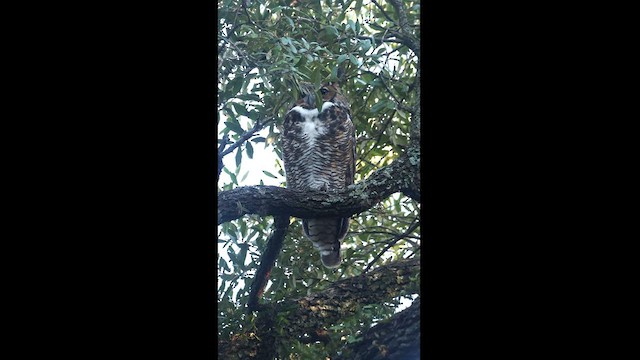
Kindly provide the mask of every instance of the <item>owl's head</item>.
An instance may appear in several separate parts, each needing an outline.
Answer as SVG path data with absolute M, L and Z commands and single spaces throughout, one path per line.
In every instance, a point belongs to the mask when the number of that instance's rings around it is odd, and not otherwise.
M 348 102 L 342 93 L 338 83 L 336 82 L 327 82 L 320 87 L 320 92 L 322 96 L 324 102 L 332 102 L 349 110 L 351 109 Z
M 338 83 L 334 82 L 330 82 L 323 84 L 321 88 L 320 87 L 320 92 L 322 95 L 324 101 L 332 101 L 334 97 L 338 94 L 340 94 L 340 88 Z
M 323 102 L 332 102 L 349 110 L 351 109 L 346 98 L 342 95 L 340 87 L 337 82 L 327 82 L 322 85 L 319 90 Z M 310 109 L 318 106 L 316 99 L 317 89 L 310 83 L 300 83 L 299 90 L 300 97 L 296 102 L 294 106 L 299 106 Z

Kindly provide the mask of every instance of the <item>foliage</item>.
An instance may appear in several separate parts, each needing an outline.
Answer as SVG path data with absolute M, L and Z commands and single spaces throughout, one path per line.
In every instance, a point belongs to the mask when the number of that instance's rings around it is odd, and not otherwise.
M 352 104 L 352 118 L 356 126 L 357 148 L 356 183 L 365 179 L 374 171 L 390 163 L 406 150 L 409 139 L 411 120 L 410 108 L 418 102 L 415 87 L 418 64 L 418 56 L 397 37 L 399 17 L 389 2 L 362 0 L 218 0 L 218 93 L 217 106 L 218 142 L 221 146 L 221 153 L 235 159 L 235 169 L 225 167 L 218 183 L 219 192 L 243 185 L 258 185 L 262 180 L 245 183 L 246 175 L 240 177 L 243 161 L 259 152 L 272 152 L 277 155 L 272 171 L 264 171 L 264 179 L 284 175 L 279 143 L 280 128 L 285 113 L 297 97 L 298 84 L 308 81 L 316 85 L 340 78 L 342 91 Z M 302 297 L 323 290 L 337 280 L 362 274 L 375 259 L 374 268 L 385 262 L 416 256 L 420 248 L 420 228 L 413 225 L 419 217 L 420 205 L 416 201 L 397 193 L 363 213 L 353 216 L 349 233 L 343 242 L 343 264 L 336 270 L 326 269 L 321 265 L 318 253 L 303 235 L 300 220 L 292 218 L 283 248 L 270 275 L 270 282 L 262 297 L 263 302 L 273 303 Z M 251 215 L 222 224 L 218 228 L 220 256 L 218 262 L 218 335 L 227 338 L 252 328 L 255 318 L 245 308 L 250 286 L 273 221 L 272 217 Z M 304 344 L 298 341 L 280 344 L 279 353 L 291 359 L 317 359 L 329 357 L 354 340 L 374 322 L 392 316 L 399 302 L 364 306 L 354 315 L 329 326 L 330 343 Z M 407 18 L 415 37 L 419 39 L 419 2 L 404 2 Z

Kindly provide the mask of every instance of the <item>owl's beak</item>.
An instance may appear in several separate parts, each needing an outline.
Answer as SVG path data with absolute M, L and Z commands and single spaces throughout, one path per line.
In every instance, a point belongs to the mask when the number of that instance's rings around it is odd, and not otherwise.
M 304 102 L 311 107 L 315 107 L 315 94 L 311 93 L 306 95 L 303 97 Z

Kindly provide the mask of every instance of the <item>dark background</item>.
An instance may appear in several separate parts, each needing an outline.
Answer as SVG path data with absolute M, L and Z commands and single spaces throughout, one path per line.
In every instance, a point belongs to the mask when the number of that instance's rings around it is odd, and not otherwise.
M 14 96 L 21 98 L 14 116 L 7 118 L 6 136 L 16 143 L 5 152 L 15 169 L 7 172 L 17 185 L 7 189 L 14 200 L 8 220 L 18 228 L 5 242 L 22 247 L 4 254 L 22 256 L 8 272 L 21 289 L 10 293 L 19 307 L 14 335 L 28 338 L 33 350 L 79 358 L 113 357 L 201 359 L 215 356 L 215 166 L 216 162 L 215 7 L 151 2 L 138 5 L 114 2 L 86 7 L 36 6 L 12 27 L 16 51 L 9 51 L 14 63 L 6 71 L 12 78 L 10 104 Z M 423 212 L 423 354 L 437 358 L 453 358 L 464 353 L 520 358 L 520 354 L 549 354 L 582 344 L 569 336 L 586 323 L 573 290 L 584 281 L 574 270 L 583 262 L 575 253 L 574 208 L 579 206 L 576 182 L 568 176 L 578 160 L 573 156 L 575 95 L 583 84 L 566 40 L 571 31 L 561 9 L 451 4 L 423 4 L 422 50 Z

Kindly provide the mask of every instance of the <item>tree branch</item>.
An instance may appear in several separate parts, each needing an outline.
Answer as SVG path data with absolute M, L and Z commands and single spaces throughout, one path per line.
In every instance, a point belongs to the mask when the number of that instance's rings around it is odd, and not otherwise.
M 226 134 L 222 139 L 219 147 L 217 152 L 218 156 L 218 166 L 217 177 L 217 181 L 219 181 L 219 177 L 221 173 L 224 166 L 223 165 L 222 158 L 223 156 L 221 155 L 225 148 L 229 140 L 228 134 Z
M 395 25 L 396 23 L 396 21 L 391 18 L 380 5 L 376 0 L 372 0 L 373 3 L 375 4 L 385 17 L 386 18 L 393 24 Z
M 370 304 L 379 304 L 400 296 L 411 295 L 419 292 L 419 284 L 420 262 L 419 258 L 406 259 L 382 266 L 369 273 L 337 281 L 323 291 L 295 300 L 283 303 L 276 304 L 276 309 L 289 311 L 288 317 L 289 323 L 294 324 L 298 318 L 297 324 L 290 328 L 298 327 L 299 335 L 318 326 L 329 326 L 356 312 L 360 306 Z
M 274 117 L 270 117 L 263 121 L 256 121 L 252 129 L 247 131 L 241 135 L 239 139 L 235 142 L 228 148 L 223 151 L 220 156 L 223 157 L 230 153 L 243 143 L 253 136 L 257 132 L 263 129 L 267 125 L 275 119 Z
M 256 272 L 252 283 L 248 301 L 248 307 L 250 311 L 259 309 L 259 300 L 269 279 L 270 273 L 281 250 L 285 236 L 289 226 L 289 216 L 275 216 L 272 231 L 267 241 L 266 250 L 263 252 L 259 266 Z
M 367 330 L 360 341 L 347 345 L 340 356 L 336 357 L 336 360 L 348 359 L 351 360 L 365 360 L 420 359 L 420 297 L 415 299 L 410 307 L 394 315 L 390 318 L 381 322 Z
M 419 42 L 414 35 L 411 30 L 411 24 L 409 24 L 407 16 L 405 7 L 403 1 L 399 0 L 389 0 L 396 12 L 398 16 L 399 22 L 400 32 L 392 31 L 391 33 L 397 37 L 418 56 L 420 52 L 420 47 Z
M 399 241 L 407 236 L 417 228 L 421 225 L 417 222 L 418 218 L 416 218 L 410 226 L 405 232 L 394 237 L 390 243 L 371 261 L 368 265 L 363 272 L 364 273 L 368 272 L 368 271 L 380 258 L 385 252 Z
M 240 334 L 235 334 L 229 339 L 220 339 L 218 354 L 220 358 L 233 360 L 251 358 L 274 359 L 277 347 L 275 342 L 286 342 L 292 338 L 305 342 L 316 336 L 324 337 L 326 328 L 341 321 L 346 317 L 355 314 L 361 306 L 369 304 L 379 304 L 397 297 L 419 293 L 420 259 L 414 258 L 395 262 L 382 266 L 369 273 L 337 281 L 325 290 L 302 298 L 275 304 L 266 304 L 263 311 L 259 312 L 255 328 Z M 278 329 L 282 332 L 278 336 Z
M 404 4 L 401 0 L 389 0 L 389 1 L 395 9 L 399 19 L 399 24 L 400 28 L 403 33 L 407 33 L 409 32 L 408 25 L 409 25 Z
M 218 225 L 241 217 L 247 214 L 294 216 L 300 218 L 331 216 L 346 217 L 367 210 L 396 192 L 402 192 L 419 202 L 419 168 L 420 158 L 419 144 L 412 151 L 411 147 L 391 164 L 379 169 L 364 181 L 343 190 L 330 192 L 316 191 L 302 191 L 273 186 L 245 186 L 220 192 L 218 198 Z

